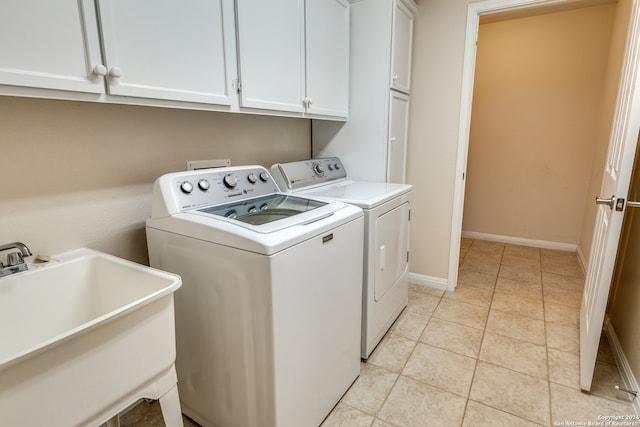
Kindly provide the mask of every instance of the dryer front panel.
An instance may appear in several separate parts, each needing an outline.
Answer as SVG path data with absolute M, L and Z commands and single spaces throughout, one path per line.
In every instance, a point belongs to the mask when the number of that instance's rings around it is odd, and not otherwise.
M 374 256 L 375 264 L 374 295 L 375 301 L 380 301 L 399 279 L 407 272 L 408 264 L 409 238 L 409 218 L 410 204 L 406 202 L 376 218 L 374 234 L 375 242 L 374 248 L 376 252 Z

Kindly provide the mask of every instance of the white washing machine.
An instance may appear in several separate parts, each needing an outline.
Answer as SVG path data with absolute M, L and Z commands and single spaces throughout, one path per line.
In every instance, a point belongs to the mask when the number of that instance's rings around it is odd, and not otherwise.
M 318 426 L 360 373 L 361 304 L 363 213 L 360 208 L 339 202 L 281 193 L 267 170 L 259 166 L 245 166 L 172 173 L 160 177 L 154 184 L 152 214 L 146 225 L 150 265 L 181 275 L 183 286 L 175 296 L 178 388 L 184 413 L 204 426 L 247 427 L 285 427 Z
M 271 171 L 281 189 L 300 195 L 320 197 L 326 200 L 340 201 L 358 206 L 364 210 L 365 220 L 363 278 L 363 308 L 361 357 L 366 360 L 407 304 L 408 294 L 409 231 L 412 186 L 405 184 L 362 182 L 350 180 L 340 160 L 335 157 L 276 164 L 272 166 Z

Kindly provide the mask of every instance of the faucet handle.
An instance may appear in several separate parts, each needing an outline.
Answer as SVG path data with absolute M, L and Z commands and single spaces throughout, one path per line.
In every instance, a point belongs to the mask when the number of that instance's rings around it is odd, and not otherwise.
M 24 264 L 24 260 L 22 254 L 19 252 L 12 252 L 7 255 L 7 262 L 8 266 L 14 266 L 22 264 Z

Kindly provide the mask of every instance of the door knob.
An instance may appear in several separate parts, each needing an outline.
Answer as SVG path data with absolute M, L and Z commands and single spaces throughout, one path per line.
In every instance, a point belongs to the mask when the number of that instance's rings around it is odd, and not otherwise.
M 640 202 L 636 201 L 627 201 L 626 204 L 627 207 L 637 208 L 640 207 Z
M 595 200 L 597 204 L 608 205 L 612 211 L 615 205 L 616 199 L 615 195 L 609 199 L 605 199 L 598 196 Z

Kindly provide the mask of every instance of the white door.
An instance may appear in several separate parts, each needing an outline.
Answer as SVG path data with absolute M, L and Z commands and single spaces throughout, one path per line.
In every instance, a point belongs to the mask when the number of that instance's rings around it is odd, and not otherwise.
M 45 0 L 5 1 L 0 9 L 0 84 L 95 93 L 104 93 L 103 69 L 94 0 L 56 2 Z
M 409 203 L 405 203 L 385 213 L 376 219 L 375 228 L 375 246 L 377 253 L 375 261 L 374 294 L 375 301 L 380 301 L 404 274 L 408 267 L 409 235 L 409 215 L 410 207 Z
M 401 0 L 396 0 L 394 4 L 393 16 L 391 65 L 390 88 L 406 93 L 410 93 L 410 78 L 412 51 L 412 39 L 414 18 L 413 13 Z
M 101 27 L 106 65 L 108 69 L 108 93 L 115 95 L 120 95 L 227 105 L 231 104 L 232 80 L 235 76 L 235 33 L 233 13 L 234 9 L 233 0 L 190 0 L 188 7 L 179 0 L 158 1 L 152 0 L 99 0 Z
M 408 96 L 394 91 L 390 91 L 389 126 L 389 131 L 387 153 L 387 182 L 398 183 L 405 183 L 406 171 L 406 158 L 407 148 L 408 126 L 409 100 Z
M 349 2 L 344 0 L 307 0 L 305 4 L 306 26 L 306 109 L 307 113 L 343 117 L 347 117 L 349 100 Z
M 242 85 L 240 101 L 242 107 L 298 112 L 303 112 L 304 82 L 304 0 L 237 0 L 238 46 L 239 72 Z
M 617 106 L 603 178 L 588 267 L 580 316 L 580 383 L 583 390 L 590 390 L 603 323 L 622 225 L 624 204 L 628 193 L 640 125 L 640 85 L 638 57 L 640 53 L 639 29 L 640 19 L 640 0 L 634 0 L 630 20 L 630 30 L 618 97 Z

